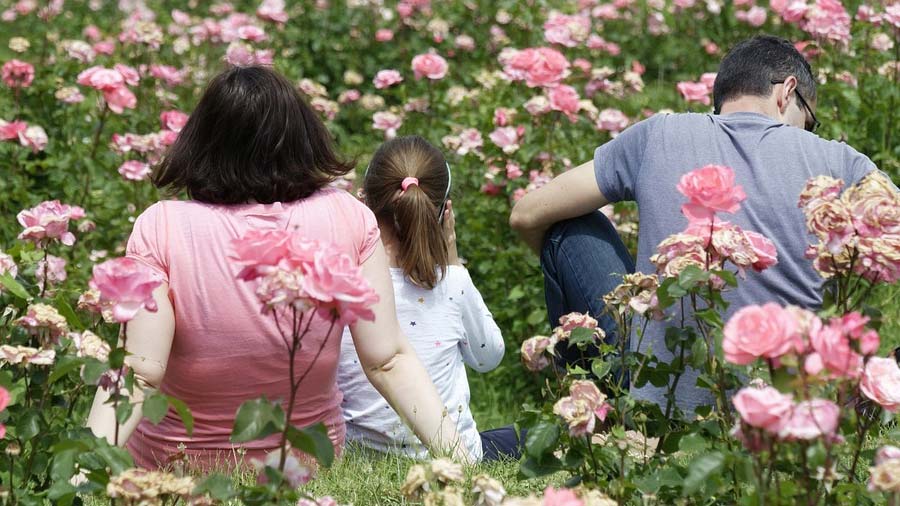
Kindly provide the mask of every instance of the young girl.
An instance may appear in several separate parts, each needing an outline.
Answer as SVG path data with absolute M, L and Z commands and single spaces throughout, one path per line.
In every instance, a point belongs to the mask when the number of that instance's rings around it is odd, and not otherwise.
M 494 369 L 503 358 L 504 344 L 501 334 L 482 298 L 457 256 L 452 205 L 448 199 L 451 181 L 450 168 L 440 151 L 420 137 L 410 136 L 388 141 L 375 153 L 367 170 L 363 188 L 366 203 L 376 216 L 389 259 L 400 324 L 436 386 L 446 408 L 444 415 L 454 422 L 469 453 L 480 458 L 495 459 L 499 453 L 516 456 L 516 434 L 510 429 L 479 434 L 469 408 L 470 395 L 465 364 L 482 373 Z M 388 404 L 366 381 L 359 359 L 352 346 L 343 345 L 338 372 L 338 384 L 344 395 L 342 407 L 347 427 L 347 439 L 381 451 L 394 451 L 415 457 L 424 457 L 425 451 Z

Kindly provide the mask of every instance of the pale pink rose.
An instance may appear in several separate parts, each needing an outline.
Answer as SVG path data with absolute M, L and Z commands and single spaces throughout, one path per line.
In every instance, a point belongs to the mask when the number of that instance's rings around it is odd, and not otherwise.
M 815 399 L 808 401 L 802 401 L 795 405 L 791 411 L 785 418 L 779 429 L 779 438 L 786 440 L 810 440 L 822 437 L 833 437 L 838 429 L 840 414 L 840 409 L 834 402 L 823 399 Z
M 379 297 L 363 276 L 360 267 L 347 255 L 325 247 L 315 253 L 315 260 L 303 280 L 303 287 L 318 309 L 318 314 L 325 319 L 336 318 L 341 325 L 351 325 L 360 320 L 373 321 L 375 316 L 370 307 L 379 301 Z
M 121 86 L 110 90 L 105 90 L 103 93 L 104 98 L 110 110 L 115 113 L 120 114 L 124 112 L 124 109 L 134 109 L 136 106 L 137 100 L 135 95 L 125 86 Z
M 835 377 L 857 378 L 862 371 L 863 360 L 861 355 L 851 349 L 849 336 L 844 334 L 840 319 L 832 319 L 827 326 L 819 322 L 813 322 L 809 331 L 809 344 L 812 352 L 807 358 L 807 363 L 803 364 L 809 373 L 818 372 L 824 367 Z
M 189 117 L 188 115 L 180 111 L 174 110 L 165 111 L 160 114 L 160 120 L 163 127 L 165 129 L 176 132 L 180 132 L 188 121 Z
M 839 0 L 815 0 L 814 4 L 804 12 L 805 18 L 800 27 L 805 31 L 818 38 L 823 38 L 842 43 L 847 43 L 850 39 L 850 30 L 851 18 Z
M 338 103 L 343 104 L 347 104 L 358 101 L 362 96 L 360 91 L 356 89 L 350 89 L 342 92 L 338 97 Z
M 560 317 L 559 322 L 562 332 L 567 336 L 576 328 L 586 328 L 590 330 L 595 330 L 598 326 L 598 321 L 589 315 L 584 313 L 572 312 Z
M 235 277 L 245 281 L 253 280 L 264 275 L 277 266 L 287 270 L 299 266 L 289 262 L 291 258 L 297 256 L 291 252 L 301 253 L 306 249 L 299 247 L 293 247 L 291 235 L 285 231 L 275 230 L 251 230 L 240 238 L 231 242 L 235 254 L 228 256 L 243 268 Z M 312 261 L 312 254 L 299 255 L 301 261 Z
M 572 63 L 573 66 L 579 69 L 586 74 L 590 73 L 592 66 L 591 62 L 583 58 L 576 58 Z
M 391 69 L 386 69 L 378 72 L 374 78 L 373 81 L 374 86 L 378 89 L 384 89 L 399 83 L 403 81 L 403 78 L 398 71 Z
M 855 232 L 851 210 L 842 199 L 835 199 L 828 201 L 817 201 L 819 205 L 809 205 L 805 209 L 807 229 L 818 237 L 823 243 L 827 250 L 833 254 L 837 254 L 843 251 Z
M 457 36 L 454 40 L 454 45 L 459 49 L 463 51 L 472 51 L 476 48 L 476 44 L 475 39 L 468 35 L 462 34 Z
M 432 53 L 425 53 L 414 57 L 411 64 L 416 78 L 419 79 L 425 77 L 431 80 L 438 80 L 442 79 L 446 76 L 448 69 L 448 65 L 445 59 L 439 55 Z
M 894 26 L 894 28 L 900 29 L 900 2 L 894 2 L 887 6 L 886 5 L 882 18 L 883 16 L 884 21 Z
M 288 15 L 285 11 L 285 4 L 284 0 L 263 0 L 259 7 L 257 8 L 256 13 L 257 16 L 262 19 L 280 24 L 286 23 L 289 19 Z
M 878 449 L 875 456 L 874 462 L 876 466 L 881 464 L 890 460 L 900 460 L 900 448 L 890 445 L 885 445 Z
M 134 181 L 142 181 L 147 179 L 151 173 L 151 167 L 147 163 L 136 160 L 128 160 L 119 167 L 118 171 L 121 176 L 127 180 Z
M 615 133 L 620 132 L 628 126 L 629 120 L 627 116 L 624 113 L 617 109 L 606 108 L 599 113 L 596 125 L 598 129 Z
M 761 306 L 753 305 L 742 308 L 730 318 L 724 329 L 723 351 L 727 361 L 741 365 L 748 365 L 758 358 L 774 359 L 793 351 L 797 351 L 798 324 L 792 313 L 773 302 Z
M 563 112 L 573 123 L 577 118 L 577 114 L 579 110 L 579 102 L 580 98 L 577 92 L 573 87 L 566 85 L 559 85 L 548 90 L 548 96 L 551 110 Z
M 706 84 L 699 82 L 679 82 L 676 87 L 678 91 L 687 102 L 698 102 L 708 106 L 711 104 L 710 91 Z
M 132 86 L 137 86 L 140 80 L 140 76 L 136 69 L 132 67 L 122 64 L 118 63 L 114 65 L 114 70 L 120 73 L 124 80 L 125 84 Z
M 874 401 L 888 411 L 893 412 L 900 410 L 900 368 L 894 358 L 871 357 L 866 364 L 860 383 L 860 390 L 865 396 Z
M 544 95 L 538 95 L 528 100 L 524 105 L 524 107 L 528 113 L 534 116 L 545 114 L 551 110 L 549 100 Z
M 474 128 L 468 128 L 463 130 L 459 133 L 460 145 L 456 152 L 458 154 L 462 156 L 471 153 L 478 152 L 483 146 L 483 138 L 479 130 Z
M 880 237 L 863 237 L 857 243 L 857 250 L 861 260 L 853 267 L 853 271 L 871 282 L 892 284 L 900 278 L 900 234 L 886 234 Z
M 576 15 L 572 16 L 563 14 L 557 12 L 553 12 L 544 24 L 544 36 L 547 41 L 551 43 L 560 44 L 567 47 L 575 47 L 581 42 L 585 41 L 590 33 L 591 25 L 590 17 Z
M 803 208 L 811 205 L 816 206 L 822 202 L 834 200 L 840 196 L 844 184 L 841 179 L 837 179 L 827 176 L 821 175 L 808 180 L 798 199 L 798 207 Z
M 599 389 L 593 381 L 585 380 L 576 380 L 570 386 L 569 391 L 570 395 L 574 400 L 586 402 L 589 409 L 594 411 L 600 408 L 606 399 L 606 397 Z
M 123 87 L 125 83 L 125 78 L 121 73 L 113 69 L 109 69 L 98 66 L 94 66 L 83 71 L 77 76 L 77 83 L 84 86 L 88 86 L 101 91 L 108 91 Z
M 401 116 L 388 111 L 383 111 L 377 112 L 373 115 L 373 128 L 384 131 L 385 133 L 385 137 L 389 139 L 395 137 L 398 129 L 402 126 L 403 120 Z
M 513 80 L 525 80 L 527 87 L 553 87 L 559 84 L 561 80 L 568 76 L 570 65 L 568 61 L 560 52 L 550 48 L 540 47 L 542 48 L 530 48 L 514 52 L 508 58 L 501 62 L 504 66 L 504 73 Z
M 112 313 L 115 320 L 120 323 L 125 323 L 134 318 L 141 309 L 153 312 L 157 312 L 157 305 L 152 293 L 162 282 L 160 276 L 144 264 L 130 258 L 116 258 L 94 266 L 93 275 L 89 283 L 91 288 L 99 291 L 101 304 L 108 304 L 112 309 Z
M 23 121 L 15 120 L 11 122 L 7 122 L 1 119 L 0 120 L 0 140 L 11 140 L 15 141 L 20 139 L 20 136 L 28 127 L 27 123 Z
M 394 34 L 392 30 L 388 29 L 380 29 L 376 31 L 375 38 L 376 42 L 385 42 L 390 41 L 394 38 Z
M 515 115 L 516 111 L 515 109 L 505 108 L 500 108 L 495 109 L 493 119 L 495 125 L 501 127 L 507 126 L 511 123 L 512 119 Z
M 98 27 L 94 25 L 88 25 L 83 29 L 82 33 L 84 37 L 93 42 L 95 42 L 101 39 L 102 35 Z
M 792 396 L 783 394 L 773 387 L 767 386 L 763 388 L 745 387 L 732 397 L 732 401 L 742 420 L 745 424 L 777 434 L 793 407 L 793 401 Z
M 19 132 L 19 141 L 22 146 L 30 148 L 35 153 L 44 150 L 49 140 L 47 135 L 43 128 L 39 126 L 33 125 Z
M 39 286 L 43 288 L 45 280 L 45 274 L 50 284 L 58 284 L 64 282 L 67 278 L 66 267 L 67 263 L 65 259 L 52 255 L 48 255 L 46 261 L 43 259 L 39 261 L 36 267 L 35 274 Z
M 517 129 L 513 127 L 498 127 L 488 136 L 494 144 L 502 149 L 504 153 L 509 154 L 513 153 L 519 149 L 519 137 Z
M 551 338 L 544 336 L 535 336 L 524 341 L 520 348 L 521 359 L 526 368 L 531 371 L 539 371 L 550 365 L 550 360 L 545 352 L 552 344 Z
M 15 278 L 18 273 L 18 268 L 12 256 L 0 251 L 0 275 L 8 274 L 10 277 Z M 0 291 L 2 291 L 2 287 L 0 287 Z
M 506 166 L 506 175 L 507 179 L 511 180 L 516 179 L 523 175 L 523 171 L 519 165 L 512 162 L 508 162 Z
M 746 13 L 746 22 L 755 27 L 759 27 L 763 25 L 766 21 L 767 13 L 765 9 L 761 7 L 757 6 L 752 6 Z
M 750 231 L 743 231 L 749 241 L 756 256 L 756 260 L 752 264 L 752 268 L 758 272 L 760 272 L 778 263 L 776 247 L 773 242 L 764 236 L 758 233 Z
M 543 500 L 543 506 L 584 506 L 584 502 L 571 490 L 563 488 L 558 490 L 553 488 L 552 486 L 548 486 L 544 491 Z
M 871 38 L 870 47 L 877 51 L 882 52 L 888 51 L 894 47 L 894 42 L 891 37 L 884 33 L 878 33 Z
M 254 42 L 262 42 L 268 39 L 266 32 L 262 28 L 252 25 L 245 25 L 237 28 L 237 35 L 239 39 Z
M 94 44 L 93 47 L 94 51 L 100 54 L 111 56 L 115 51 L 115 43 L 112 41 L 101 41 Z
M 56 91 L 55 96 L 61 102 L 68 104 L 75 104 L 83 102 L 85 97 L 83 95 L 76 87 L 63 87 Z M 0 135 L 0 139 L 2 139 L 2 135 Z
M 709 41 L 711 42 L 707 42 L 704 46 L 704 51 L 709 55 L 714 55 L 718 53 L 719 52 L 719 48 L 717 44 L 713 42 Z
M 285 460 L 285 465 L 283 474 L 284 478 L 291 487 L 296 488 L 307 483 L 313 478 L 314 474 L 313 469 L 300 462 L 294 454 L 290 451 Z M 251 463 L 258 473 L 257 482 L 263 484 L 268 483 L 268 477 L 264 471 L 266 467 L 278 470 L 280 462 L 281 454 L 282 449 L 268 453 L 264 461 L 259 459 L 252 459 Z
M 180 71 L 172 66 L 155 64 L 150 66 L 150 75 L 155 78 L 164 82 L 169 86 L 172 87 L 180 85 L 185 81 L 184 72 Z
M 55 340 L 64 335 L 69 331 L 66 319 L 54 307 L 41 303 L 36 303 L 28 306 L 26 314 L 14 322 L 15 324 L 27 330 L 30 335 L 37 335 L 43 330 L 47 330 L 52 338 Z
M 554 405 L 553 412 L 565 420 L 568 425 L 570 435 L 574 437 L 581 437 L 586 436 L 592 433 L 596 422 L 596 415 L 589 407 L 587 403 L 583 401 L 576 400 L 569 396 L 560 398 Z
M 707 86 L 710 93 L 713 91 L 715 80 L 717 76 L 717 73 L 705 73 L 701 75 L 699 82 Z
M 52 365 L 55 359 L 55 350 L 51 349 L 39 349 L 23 346 L 0 345 L 0 362 L 3 362 L 14 365 L 19 364 L 27 365 L 31 364 L 36 365 Z
M 739 203 L 747 198 L 741 185 L 734 185 L 734 171 L 729 167 L 718 165 L 708 165 L 684 174 L 676 187 L 681 193 L 690 199 L 689 203 L 682 206 L 682 212 L 691 220 L 713 219 L 716 211 L 734 213 L 740 208 Z
M 861 237 L 878 237 L 888 234 L 900 234 L 900 196 L 872 193 L 861 196 L 849 205 L 854 227 Z
M 69 220 L 79 220 L 85 216 L 83 208 L 62 204 L 57 200 L 43 202 L 34 208 L 21 211 L 17 216 L 18 222 L 26 229 L 17 237 L 21 240 L 26 240 L 34 242 L 39 245 L 46 241 L 57 240 L 70 247 L 75 241 L 74 235 L 68 231 Z
M 806 2 L 806 0 L 791 0 L 780 14 L 784 20 L 790 23 L 798 23 L 802 21 L 811 7 Z
M 0 74 L 4 83 L 9 87 L 15 89 L 29 87 L 33 81 L 35 73 L 34 67 L 31 64 L 14 59 L 5 63 L 0 70 Z

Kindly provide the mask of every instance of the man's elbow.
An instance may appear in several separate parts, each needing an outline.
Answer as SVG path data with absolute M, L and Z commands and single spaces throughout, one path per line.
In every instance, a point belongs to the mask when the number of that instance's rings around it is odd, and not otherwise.
M 509 226 L 515 231 L 521 233 L 535 228 L 535 217 L 523 205 L 520 200 L 512 209 L 509 219 Z

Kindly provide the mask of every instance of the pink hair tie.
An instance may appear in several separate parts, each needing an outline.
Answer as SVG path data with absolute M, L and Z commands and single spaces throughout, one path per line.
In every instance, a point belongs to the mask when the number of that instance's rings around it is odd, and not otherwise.
M 419 182 L 418 178 L 412 177 L 407 177 L 402 181 L 401 186 L 402 192 L 403 192 L 407 191 L 408 187 L 412 185 L 414 185 L 418 186 Z

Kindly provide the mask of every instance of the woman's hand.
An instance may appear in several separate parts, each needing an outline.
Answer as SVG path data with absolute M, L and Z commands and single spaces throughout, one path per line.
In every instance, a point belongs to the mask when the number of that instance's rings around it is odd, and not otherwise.
M 450 265 L 461 265 L 458 254 L 457 247 L 455 227 L 455 215 L 452 206 L 452 201 L 448 200 L 444 212 L 442 224 L 442 228 L 448 245 L 448 261 Z

